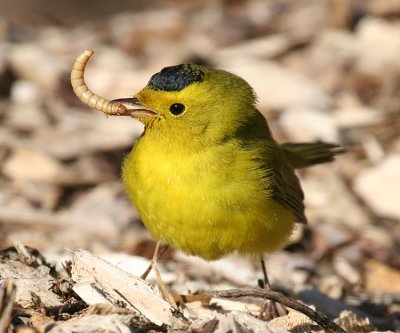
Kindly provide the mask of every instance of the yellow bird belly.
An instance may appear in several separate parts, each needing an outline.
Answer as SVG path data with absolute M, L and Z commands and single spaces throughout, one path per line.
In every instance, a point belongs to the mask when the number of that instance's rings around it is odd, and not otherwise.
M 166 152 L 162 147 L 147 143 L 143 136 L 125 160 L 123 168 L 123 179 L 129 195 L 150 233 L 155 239 L 163 241 L 188 254 L 197 255 L 208 260 L 214 260 L 235 251 L 242 254 L 255 255 L 274 251 L 282 247 L 289 237 L 294 226 L 294 214 L 289 210 L 271 198 L 268 179 L 265 178 L 265 172 L 251 156 L 252 152 L 229 153 L 233 147 L 210 147 L 194 154 L 170 151 Z

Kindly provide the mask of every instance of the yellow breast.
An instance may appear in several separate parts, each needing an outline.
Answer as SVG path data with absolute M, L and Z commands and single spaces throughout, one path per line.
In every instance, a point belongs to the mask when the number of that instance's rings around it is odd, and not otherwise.
M 254 151 L 243 151 L 233 142 L 189 153 L 167 149 L 164 145 L 156 145 L 142 136 L 125 161 L 123 168 L 123 177 L 129 196 L 136 207 L 144 223 L 154 238 L 161 240 L 189 254 L 197 255 L 206 259 L 216 259 L 229 253 L 235 251 L 245 254 L 257 254 L 274 251 L 281 247 L 290 235 L 294 224 L 294 217 L 292 213 L 271 198 L 268 179 L 265 168 L 261 168 L 254 156 Z

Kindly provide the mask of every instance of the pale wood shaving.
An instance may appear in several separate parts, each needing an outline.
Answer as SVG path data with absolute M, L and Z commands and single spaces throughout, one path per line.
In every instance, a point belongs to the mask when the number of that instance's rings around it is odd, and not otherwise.
M 148 283 L 116 267 L 102 259 L 84 250 L 79 250 L 74 253 L 72 261 L 72 278 L 77 283 L 74 288 L 74 291 L 89 304 L 95 304 L 99 302 L 113 304 L 121 304 L 128 308 L 134 309 L 138 311 L 155 324 L 160 326 L 170 324 L 173 316 L 173 311 L 169 303 L 162 299 L 158 290 Z

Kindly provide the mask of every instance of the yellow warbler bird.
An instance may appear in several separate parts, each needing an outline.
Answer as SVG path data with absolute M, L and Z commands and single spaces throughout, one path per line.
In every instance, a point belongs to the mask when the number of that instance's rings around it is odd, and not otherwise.
M 144 132 L 124 162 L 122 172 L 123 180 L 130 198 L 140 214 L 141 218 L 153 237 L 187 253 L 209 260 L 217 259 L 235 251 L 245 255 L 257 256 L 278 250 L 286 243 L 293 230 L 295 222 L 306 223 L 304 212 L 303 193 L 294 169 L 332 160 L 335 154 L 342 151 L 336 145 L 321 143 L 279 145 L 274 139 L 265 119 L 255 106 L 256 98 L 254 91 L 245 80 L 227 71 L 190 64 L 184 64 L 165 68 L 153 75 L 147 85 L 133 97 L 108 101 L 91 92 L 84 83 L 83 75 L 86 64 L 93 52 L 85 51 L 78 56 L 71 74 L 71 81 L 75 92 L 82 101 L 107 114 L 128 115 L 142 122 L 145 126 Z M 123 104 L 132 106 L 127 109 Z

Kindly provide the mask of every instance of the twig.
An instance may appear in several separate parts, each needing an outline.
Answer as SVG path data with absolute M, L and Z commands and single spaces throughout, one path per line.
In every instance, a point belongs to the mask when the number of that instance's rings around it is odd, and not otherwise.
M 12 311 L 16 296 L 16 288 L 15 284 L 11 278 L 5 280 L 1 286 L 0 291 L 0 332 L 8 332 L 11 323 L 12 315 Z
M 304 314 L 317 323 L 323 328 L 333 333 L 347 333 L 347 332 L 324 315 L 295 300 L 275 291 L 260 289 L 253 289 L 247 288 L 245 289 L 235 289 L 205 293 L 207 295 L 214 297 L 230 298 L 251 297 L 261 298 L 270 300 L 276 302 L 280 303 L 288 307 Z

